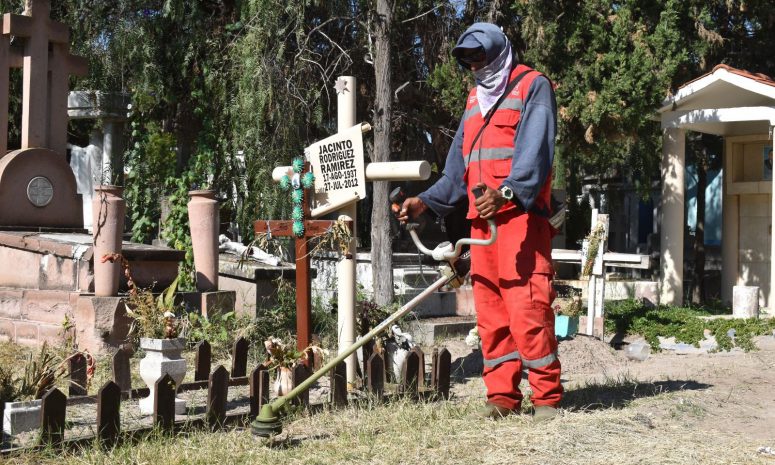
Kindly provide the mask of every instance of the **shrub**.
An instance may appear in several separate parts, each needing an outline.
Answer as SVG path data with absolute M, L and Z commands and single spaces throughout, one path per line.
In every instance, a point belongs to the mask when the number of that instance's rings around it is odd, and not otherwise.
M 735 347 L 748 351 L 756 349 L 752 337 L 771 333 L 775 328 L 775 319 L 712 319 L 702 318 L 718 313 L 718 308 L 707 309 L 703 308 L 661 306 L 651 307 L 637 300 L 630 299 L 606 304 L 606 331 L 624 334 L 638 334 L 644 337 L 654 350 L 659 350 L 659 337 L 675 337 L 676 342 L 687 343 L 699 347 L 699 342 L 704 339 L 706 329 L 718 342 L 718 350 L 729 350 Z

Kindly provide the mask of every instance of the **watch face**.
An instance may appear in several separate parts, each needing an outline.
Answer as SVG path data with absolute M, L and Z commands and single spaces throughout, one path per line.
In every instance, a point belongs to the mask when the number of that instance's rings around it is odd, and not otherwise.
M 506 187 L 502 187 L 500 190 L 502 194 L 502 195 L 505 199 L 510 200 L 513 198 L 513 192 L 510 188 Z

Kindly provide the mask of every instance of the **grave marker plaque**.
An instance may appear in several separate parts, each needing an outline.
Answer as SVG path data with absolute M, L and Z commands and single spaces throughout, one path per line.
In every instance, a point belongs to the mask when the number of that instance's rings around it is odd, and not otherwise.
M 363 200 L 366 196 L 366 180 L 363 154 L 362 125 L 358 124 L 348 129 L 313 144 L 305 149 L 305 157 L 310 163 L 315 176 L 313 217 L 317 217 L 325 212 L 356 200 Z

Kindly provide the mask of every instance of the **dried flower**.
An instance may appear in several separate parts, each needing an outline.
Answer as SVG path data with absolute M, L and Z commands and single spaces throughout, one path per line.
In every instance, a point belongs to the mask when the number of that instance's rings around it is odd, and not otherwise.
M 128 261 L 120 254 L 108 254 L 102 257 L 102 261 L 120 261 L 129 285 L 129 296 L 126 301 L 126 314 L 134 320 L 129 332 L 136 337 L 147 338 L 166 338 L 170 339 L 178 337 L 180 329 L 180 321 L 175 311 L 177 307 L 175 303 L 175 297 L 179 278 L 175 279 L 157 298 L 150 289 L 137 289 L 131 274 Z

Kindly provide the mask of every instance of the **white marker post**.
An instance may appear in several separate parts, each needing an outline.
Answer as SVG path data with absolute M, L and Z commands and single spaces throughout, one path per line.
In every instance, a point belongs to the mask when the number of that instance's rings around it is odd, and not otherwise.
M 339 211 L 342 219 L 352 221 L 352 235 L 349 247 L 346 253 L 342 255 L 337 267 L 338 286 L 337 297 L 338 312 L 339 354 L 355 343 L 356 268 L 357 238 L 357 225 L 356 221 L 357 213 L 356 203 L 354 200 Z M 337 88 L 338 122 L 338 132 L 342 132 L 356 125 L 356 100 L 355 95 L 356 81 L 355 77 L 347 76 L 337 79 L 337 86 L 344 81 L 344 89 Z M 348 386 L 352 386 L 356 379 L 357 356 L 353 354 L 346 359 L 347 377 Z

